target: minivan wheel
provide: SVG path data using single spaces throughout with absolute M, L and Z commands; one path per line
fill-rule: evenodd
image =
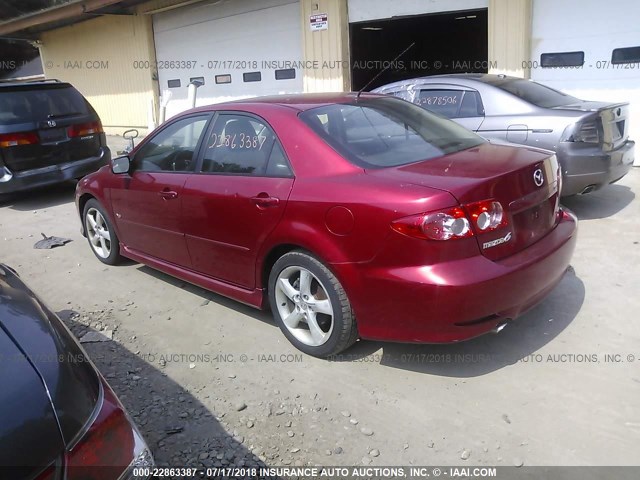
M 293 251 L 284 255 L 277 260 L 271 270 L 269 280 L 269 300 L 274 317 L 282 331 L 292 344 L 305 353 L 319 357 L 334 355 L 346 349 L 356 341 L 358 334 L 354 315 L 348 298 L 340 282 L 324 264 L 309 254 L 299 251 Z
M 121 258 L 119 251 L 120 245 L 114 229 L 108 217 L 100 203 L 96 199 L 91 199 L 86 204 L 84 208 L 83 218 L 86 236 L 93 252 L 98 259 L 102 262 L 109 265 L 115 265 L 120 262 Z

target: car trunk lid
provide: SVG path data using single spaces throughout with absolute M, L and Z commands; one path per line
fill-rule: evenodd
M 581 111 L 587 113 L 579 122 L 582 126 L 592 121 L 599 132 L 599 142 L 606 151 L 614 150 L 621 146 L 628 140 L 629 132 L 629 103 L 619 103 L 613 104 L 604 102 L 586 101 L 582 101 L 566 105 L 552 108 L 555 110 L 566 110 Z
M 34 478 L 48 466 L 55 462 L 64 451 L 64 444 L 47 391 L 37 371 L 23 354 L 19 347 L 0 325 L 0 386 L 0 464 L 3 468 L 4 478 Z
M 486 144 L 438 158 L 402 166 L 366 171 L 370 174 L 384 176 L 403 182 L 437 188 L 449 192 L 463 205 L 490 199 L 500 201 L 508 219 L 508 225 L 489 232 L 482 232 L 474 226 L 479 248 L 486 257 L 495 260 L 517 253 L 545 236 L 555 226 L 559 204 L 558 165 L 554 155 L 550 152 L 535 149 Z
M 57 422 L 66 445 L 71 444 L 91 417 L 99 400 L 101 387 L 98 373 L 71 333 L 61 322 L 14 273 L 4 266 L 0 265 L 0 326 L 16 343 L 37 372 L 50 396 Z

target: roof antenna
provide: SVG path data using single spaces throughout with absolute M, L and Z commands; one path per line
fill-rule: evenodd
M 358 99 L 363 91 L 385 72 L 390 69 L 393 64 L 409 50 L 416 44 L 413 42 L 406 48 L 390 62 L 389 62 L 387 66 L 379 72 L 368 82 L 359 90 L 355 98 Z

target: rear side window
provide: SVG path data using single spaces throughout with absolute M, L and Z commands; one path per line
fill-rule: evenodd
M 361 98 L 352 103 L 327 105 L 307 110 L 301 114 L 300 118 L 341 155 L 355 164 L 367 168 L 378 168 L 402 165 L 423 161 L 464 150 L 484 143 L 483 139 L 450 120 L 437 116 L 414 104 L 391 97 Z
M 444 116 L 448 118 L 453 118 L 457 117 L 458 112 L 463 96 L 463 91 L 459 90 L 442 90 L 424 89 L 420 90 L 415 103 L 426 109 Z
M 85 98 L 74 88 L 70 86 L 61 87 L 48 86 L 40 88 L 27 88 L 21 87 L 0 89 L 0 124 L 12 124 L 43 121 L 52 118 L 92 113 L 92 110 Z
M 460 118 L 475 117 L 484 115 L 482 104 L 478 92 L 467 90 L 444 90 L 440 89 L 436 90 L 422 89 L 417 96 L 416 103 L 426 109 L 444 116 L 448 118 Z
M 248 176 L 262 176 L 289 177 L 292 173 L 287 160 L 271 128 L 259 119 L 250 116 L 226 113 L 219 115 L 208 137 L 202 167 L 202 172 L 207 173 L 226 174 Z
M 465 91 L 463 97 L 458 115 L 458 118 L 464 118 L 482 116 L 484 115 L 484 110 L 480 96 L 478 92 L 474 91 Z

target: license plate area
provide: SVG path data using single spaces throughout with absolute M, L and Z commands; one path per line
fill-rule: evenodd
M 518 213 L 513 216 L 514 228 L 516 235 L 516 242 L 523 246 L 527 246 L 533 243 L 546 234 L 554 225 L 556 201 L 553 197 L 541 203 Z
M 49 129 L 39 130 L 40 142 L 43 144 L 60 143 L 68 140 L 67 132 L 67 128 L 53 128 Z

